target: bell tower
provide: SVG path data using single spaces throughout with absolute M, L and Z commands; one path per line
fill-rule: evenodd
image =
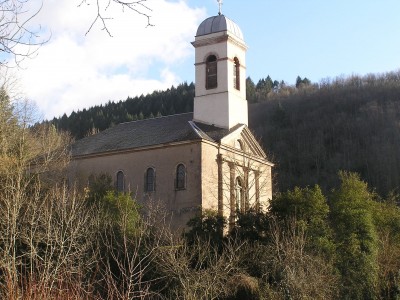
M 242 33 L 238 25 L 228 18 L 220 13 L 219 15 L 208 18 L 202 22 L 198 28 L 196 35 L 195 40 L 192 44 L 195 48 L 195 87 L 194 110 L 194 121 L 229 129 L 238 124 L 243 124 L 248 125 L 248 110 L 246 96 L 246 65 L 245 56 L 247 49 Z

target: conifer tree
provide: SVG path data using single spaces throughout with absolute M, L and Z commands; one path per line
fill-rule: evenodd
M 331 221 L 334 228 L 337 248 L 337 253 L 336 265 L 342 277 L 342 299 L 375 299 L 375 287 L 377 283 L 377 253 L 378 245 L 376 229 L 373 222 L 373 196 L 365 182 L 361 181 L 359 175 L 354 173 L 340 172 L 339 175 L 341 183 L 340 187 L 334 191 L 331 197 Z

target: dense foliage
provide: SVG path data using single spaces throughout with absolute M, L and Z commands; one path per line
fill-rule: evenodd
M 355 173 L 339 172 L 339 185 L 329 193 L 323 193 L 318 185 L 311 188 L 296 188 L 278 194 L 273 198 L 268 212 L 238 214 L 238 220 L 234 228 L 223 240 L 216 238 L 220 222 L 215 216 L 206 212 L 190 223 L 193 227 L 187 234 L 192 241 L 194 234 L 204 241 L 211 241 L 220 252 L 231 251 L 232 243 L 243 246 L 236 253 L 240 267 L 239 272 L 254 279 L 258 286 L 248 287 L 245 283 L 249 278 L 236 281 L 237 286 L 243 288 L 251 297 L 245 299 L 398 299 L 400 295 L 400 234 L 396 231 L 400 223 L 400 210 L 391 199 L 382 199 L 367 186 Z M 201 231 L 204 226 L 207 230 Z

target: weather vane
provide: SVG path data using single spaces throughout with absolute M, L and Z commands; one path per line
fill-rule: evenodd
M 223 0 L 217 0 L 217 1 L 219 5 L 219 13 L 217 14 L 221 15 L 222 13 L 222 8 Z

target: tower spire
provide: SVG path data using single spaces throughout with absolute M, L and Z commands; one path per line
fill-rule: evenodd
M 221 15 L 222 13 L 222 8 L 223 0 L 217 0 L 217 1 L 219 5 L 219 13 L 217 14 Z

